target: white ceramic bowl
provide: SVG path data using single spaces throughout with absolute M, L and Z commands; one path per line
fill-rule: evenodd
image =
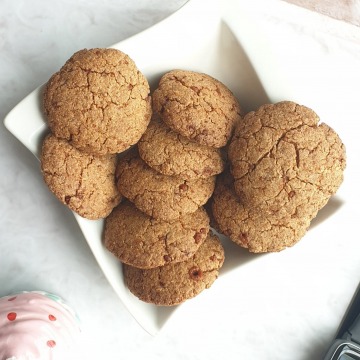
M 252 110 L 265 103 L 283 100 L 294 100 L 326 113 L 326 92 L 318 93 L 309 98 L 307 85 L 311 74 L 307 73 L 307 68 L 299 66 L 296 80 L 288 75 L 295 60 L 289 63 L 289 69 L 283 66 L 284 62 L 280 56 L 290 56 L 281 47 L 291 40 L 291 33 L 279 35 L 285 38 L 276 39 L 269 36 L 276 34 L 276 20 L 272 26 L 270 21 L 265 28 L 257 20 L 256 6 L 261 6 L 261 0 L 249 0 L 243 1 L 225 0 L 220 3 L 215 0 L 190 0 L 186 5 L 169 17 L 145 31 L 112 46 L 128 54 L 148 79 L 153 90 L 163 73 L 176 68 L 187 69 L 207 73 L 225 83 L 237 96 L 245 111 Z M 84 219 L 75 214 L 76 219 L 94 255 L 108 280 L 126 307 L 144 329 L 152 334 L 157 333 L 178 307 L 159 307 L 139 301 L 125 287 L 120 262 L 107 251 L 102 242 L 103 220 L 93 221 Z M 43 87 L 39 87 L 14 108 L 5 119 L 5 125 L 34 155 L 38 156 L 42 138 L 47 129 L 44 118 L 41 99 Z M 239 269 L 254 260 L 260 264 L 264 257 L 260 255 L 253 255 L 224 239 L 226 250 L 226 260 L 219 280 L 231 269 Z M 346 190 L 328 209 L 330 214 L 345 202 Z M 330 118 L 330 125 L 339 130 L 341 124 Z M 307 50 L 316 52 L 308 42 L 301 38 Z M 270 16 L 275 16 L 277 4 Z M 324 211 L 320 218 L 329 216 Z M 268 33 L 269 28 L 274 30 L 273 34 Z

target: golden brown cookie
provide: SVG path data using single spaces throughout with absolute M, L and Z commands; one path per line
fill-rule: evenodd
M 185 261 L 152 269 L 140 269 L 127 265 L 123 265 L 125 283 L 131 292 L 140 299 L 146 302 L 166 306 L 176 305 L 196 296 L 205 289 L 209 288 L 217 278 L 221 267 L 224 261 L 224 251 L 220 241 L 215 235 L 209 233 L 207 238 L 193 257 Z
M 234 125 L 240 118 L 240 106 L 237 100 L 228 88 L 219 81 L 206 74 L 183 70 L 173 70 L 162 76 L 157 89 L 153 92 L 153 109 L 160 115 L 162 119 L 170 128 L 184 136 L 197 142 L 204 145 L 218 148 L 226 145 L 232 133 Z
M 119 153 L 125 150 L 137 142 L 146 129 L 151 117 L 151 104 L 149 84 L 144 76 L 137 68 L 134 62 L 124 53 L 115 49 L 95 49 L 77 51 L 64 65 L 60 70 L 51 77 L 46 86 L 44 94 L 44 108 L 49 127 L 57 137 L 69 140 L 71 144 L 80 150 L 99 155 Z
M 142 159 L 151 167 L 157 171 L 165 175 L 178 176 L 186 180 L 197 178 L 204 178 L 218 174 L 222 172 L 224 168 L 224 162 L 220 149 L 209 147 L 190 140 L 173 131 L 157 118 L 153 118 L 138 144 L 139 154 Z
M 316 215 L 315 206 L 319 199 L 310 198 L 310 204 L 301 203 L 294 213 L 288 213 L 284 208 L 274 212 L 261 206 L 249 208 L 242 203 L 240 198 L 236 194 L 233 188 L 233 180 L 230 174 L 224 174 L 218 177 L 214 194 L 212 200 L 212 214 L 215 220 L 218 231 L 227 236 L 234 242 L 244 248 L 246 248 L 251 252 L 257 253 L 264 252 L 276 252 L 292 246 L 300 240 L 305 234 L 310 224 L 311 219 Z
M 48 187 L 60 201 L 82 217 L 89 219 L 97 219 L 106 217 L 121 200 L 121 196 L 115 183 L 116 156 L 112 155 L 104 156 L 97 156 L 81 152 L 69 144 L 66 140 L 59 139 L 50 133 L 45 139 L 42 146 L 41 159 L 41 167 L 44 180 Z
M 104 240 L 106 248 L 116 256 L 122 262 L 140 268 L 152 268 L 162 266 L 166 264 L 183 261 L 193 256 L 194 254 L 205 240 L 209 231 L 209 218 L 206 212 L 203 208 L 199 208 L 195 213 L 185 215 L 179 219 L 167 222 L 162 220 L 157 220 L 148 216 L 139 210 L 130 201 L 124 201 L 117 207 L 112 212 L 105 220 Z
M 293 198 L 292 202 L 302 202 L 301 195 L 302 189 L 312 188 L 314 192 L 321 192 L 326 199 L 336 192 L 342 182 L 345 165 L 345 148 L 337 134 L 328 126 L 323 123 L 318 125 L 319 119 L 315 112 L 310 109 L 288 101 L 270 105 L 264 105 L 254 112 L 249 113 L 237 127 L 229 147 L 228 154 L 231 165 L 231 170 L 235 180 L 235 191 L 246 206 L 253 206 L 265 202 L 276 202 L 280 204 L 287 202 L 287 198 Z
M 140 158 L 136 149 L 133 149 L 119 161 L 116 172 L 117 186 L 122 195 L 134 203 L 136 207 L 148 215 L 157 219 L 168 220 L 176 219 L 187 214 L 195 212 L 200 206 L 204 205 L 211 196 L 215 186 L 215 176 L 210 177 L 203 179 L 201 178 L 187 181 L 177 177 L 160 174 L 150 167 Z

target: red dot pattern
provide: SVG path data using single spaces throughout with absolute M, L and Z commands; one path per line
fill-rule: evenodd
M 48 340 L 47 342 L 47 346 L 51 348 L 54 348 L 56 346 L 56 342 L 53 340 Z
M 15 321 L 17 317 L 17 313 L 15 312 L 9 312 L 7 315 L 7 319 L 12 322 L 13 321 Z M 49 348 L 54 348 L 56 345 L 56 341 L 54 340 L 48 340 L 46 344 Z M 48 317 L 49 320 L 52 321 L 56 321 L 57 319 L 53 314 L 49 314 Z M 9 298 L 8 301 L 12 301 L 16 299 L 16 297 L 11 297 L 13 298 Z
M 17 313 L 13 312 L 11 312 L 7 314 L 7 317 L 9 321 L 14 321 L 16 319 L 17 315 Z

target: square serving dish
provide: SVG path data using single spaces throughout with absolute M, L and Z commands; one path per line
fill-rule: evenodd
M 162 74 L 175 68 L 192 70 L 206 73 L 218 79 L 228 86 L 239 100 L 245 111 L 253 110 L 265 103 L 283 100 L 293 100 L 313 108 L 327 116 L 329 112 L 326 103 L 331 90 L 319 85 L 318 78 L 331 69 L 325 69 L 316 75 L 314 83 L 306 83 L 310 77 L 306 66 L 299 66 L 297 75 L 291 72 L 297 65 L 293 58 L 284 69 L 284 60 L 289 55 L 281 46 L 285 38 L 289 43 L 296 38 L 310 52 L 306 57 L 310 56 L 312 51 L 320 54 L 320 50 L 311 41 L 290 32 L 281 39 L 272 38 L 268 30 L 272 28 L 274 36 L 279 35 L 276 20 L 279 9 L 291 15 L 295 10 L 291 5 L 277 1 L 269 12 L 257 18 L 257 7 L 264 6 L 265 2 L 261 0 L 247 0 L 243 1 L 229 0 L 222 1 L 210 0 L 190 0 L 174 14 L 145 31 L 112 46 L 128 54 L 148 79 L 153 90 Z M 159 307 L 140 301 L 130 293 L 124 284 L 121 263 L 105 249 L 102 242 L 103 220 L 89 221 L 75 214 L 76 219 L 98 263 L 109 282 L 128 310 L 147 332 L 155 335 L 178 307 Z M 42 109 L 42 98 L 43 86 L 40 86 L 15 107 L 5 119 L 5 126 L 38 158 L 42 138 L 47 129 Z M 246 259 L 254 259 L 260 263 L 263 256 L 252 255 L 225 239 L 226 261 L 218 281 L 232 269 L 241 270 L 240 265 L 250 263 Z M 330 116 L 329 125 L 340 131 L 341 138 L 348 138 L 352 136 L 335 117 Z M 339 196 L 342 204 L 346 203 L 347 193 L 352 194 L 350 181 Z M 304 13 L 311 25 L 313 15 Z M 313 88 L 313 96 L 309 96 L 309 88 Z

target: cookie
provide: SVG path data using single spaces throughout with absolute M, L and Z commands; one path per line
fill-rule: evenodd
M 68 140 L 74 146 L 80 150 L 99 155 L 118 153 L 122 152 L 138 141 L 146 129 L 151 117 L 151 102 L 149 85 L 145 77 L 137 68 L 134 62 L 124 53 L 115 49 L 95 49 L 77 51 L 64 65 L 60 70 L 52 76 L 45 87 L 44 96 L 44 109 L 48 124 L 51 130 L 57 137 Z
M 97 156 L 81 152 L 69 144 L 66 140 L 59 139 L 51 134 L 45 138 L 42 146 L 41 159 L 41 168 L 44 180 L 48 187 L 60 201 L 82 217 L 89 219 L 98 219 L 106 217 L 121 200 L 121 196 L 115 184 L 116 156 L 112 155 L 104 156 Z
M 207 238 L 193 257 L 185 261 L 152 269 L 140 269 L 127 265 L 123 265 L 125 283 L 131 292 L 136 296 L 143 301 L 159 305 L 170 306 L 182 303 L 186 300 L 194 297 L 204 290 L 210 287 L 218 277 L 219 271 L 224 261 L 224 251 L 220 241 L 215 235 L 209 233 Z
M 157 89 L 153 92 L 153 108 L 170 128 L 182 135 L 203 145 L 219 148 L 225 146 L 230 138 L 235 124 L 240 120 L 240 106 L 236 98 L 226 86 L 219 81 L 206 74 L 183 70 L 173 70 L 162 76 Z
M 318 196 L 322 195 L 326 199 L 336 192 L 343 180 L 343 173 L 346 163 L 344 146 L 336 132 L 324 123 L 318 124 L 319 119 L 315 112 L 310 109 L 291 102 L 283 102 L 272 105 L 264 105 L 254 112 L 249 113 L 237 127 L 229 146 L 228 155 L 231 165 L 231 170 L 235 180 L 235 191 L 245 205 L 252 206 L 265 202 L 278 203 L 280 207 L 289 202 L 287 198 L 293 198 L 291 203 L 303 203 L 302 194 L 311 191 Z
M 159 173 L 150 167 L 140 158 L 136 149 L 132 149 L 126 156 L 119 160 L 116 172 L 117 186 L 122 195 L 134 203 L 136 207 L 148 215 L 157 219 L 167 220 L 167 221 L 176 219 L 187 214 L 195 212 L 200 206 L 204 205 L 211 196 L 215 186 L 215 176 L 209 177 L 204 179 L 184 180 L 178 177 L 164 175 Z
M 112 212 L 106 219 L 105 223 L 104 238 L 105 247 L 116 256 L 122 262 L 140 268 L 152 268 L 162 266 L 166 264 L 183 261 L 193 256 L 200 246 L 205 240 L 209 231 L 209 217 L 204 209 L 200 208 L 192 214 L 188 214 L 176 220 L 168 222 L 152 218 L 140 211 L 130 201 L 124 201 L 117 207 Z
M 204 178 L 218 174 L 222 172 L 224 168 L 224 161 L 220 149 L 213 148 L 208 146 L 201 145 L 173 131 L 160 120 L 156 116 L 150 123 L 146 131 L 143 135 L 138 144 L 139 155 L 148 165 L 157 171 L 165 175 L 178 176 L 184 179 L 188 180 L 196 178 Z
M 305 234 L 310 225 L 311 220 L 317 215 L 318 211 L 326 204 L 328 199 L 323 196 L 321 192 L 315 191 L 312 185 L 308 183 L 304 185 L 298 182 L 299 189 L 296 195 L 283 198 L 283 202 L 277 201 L 260 203 L 256 206 L 250 207 L 244 204 L 234 191 L 233 180 L 230 174 L 223 174 L 217 178 L 216 187 L 212 199 L 212 212 L 218 231 L 229 237 L 232 241 L 254 253 L 267 252 L 278 252 L 297 243 Z

